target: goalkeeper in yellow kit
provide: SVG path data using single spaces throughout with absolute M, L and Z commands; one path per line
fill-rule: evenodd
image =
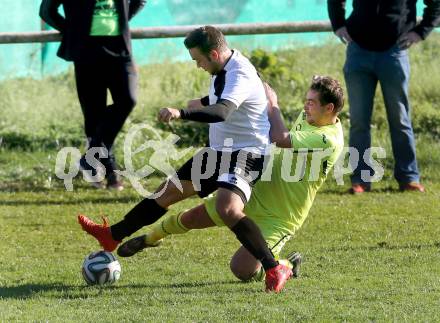
M 292 268 L 293 275 L 297 276 L 302 257 L 296 252 L 285 259 L 279 259 L 280 252 L 284 245 L 301 226 L 306 218 L 316 195 L 342 151 L 344 143 L 342 127 L 338 115 L 344 104 L 343 91 L 338 81 L 328 77 L 315 76 L 306 95 L 304 109 L 300 114 L 290 131 L 284 125 L 278 105 L 276 93 L 266 84 L 268 102 L 268 114 L 271 125 L 270 136 L 278 148 L 274 152 L 264 174 L 253 190 L 251 198 L 244 211 L 259 227 L 275 258 Z M 216 211 L 215 198 L 211 196 L 205 199 L 204 203 L 188 211 L 169 216 L 154 223 L 146 234 L 129 240 L 120 246 L 118 251 L 127 249 L 140 251 L 145 248 L 159 246 L 163 238 L 172 234 L 182 234 L 192 230 L 224 225 Z M 242 245 L 231 258 L 231 269 L 235 276 L 244 281 L 264 279 L 264 272 L 259 261 L 252 256 Z

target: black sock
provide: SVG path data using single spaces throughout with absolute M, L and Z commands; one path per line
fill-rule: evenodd
M 231 229 L 235 234 L 237 238 L 242 244 L 255 258 L 261 262 L 263 267 L 265 271 L 278 265 L 278 264 L 269 248 L 268 247 L 266 241 L 265 241 L 259 228 L 252 220 L 247 217 L 243 217 L 240 221 L 235 224 Z
M 146 198 L 138 204 L 125 216 L 123 220 L 115 224 L 110 227 L 113 239 L 117 241 L 122 241 L 122 239 L 129 236 L 144 226 L 149 225 L 155 222 L 167 212 L 167 209 L 162 208 L 161 206 L 157 204 L 156 200 L 152 199 Z

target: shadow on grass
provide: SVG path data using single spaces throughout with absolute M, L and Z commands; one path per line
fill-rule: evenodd
M 349 186 L 342 187 L 340 188 L 336 187 L 332 187 L 324 188 L 322 190 L 319 194 L 323 194 L 328 193 L 326 194 L 345 195 L 351 195 L 358 196 L 367 195 L 370 193 L 402 193 L 398 188 L 396 183 L 396 186 L 388 186 L 376 188 L 372 188 L 371 192 L 366 193 L 362 194 L 355 194 L 349 193 Z
M 389 250 L 410 250 L 412 249 L 417 250 L 435 248 L 440 248 L 440 242 L 426 243 L 427 244 L 419 243 L 411 243 L 400 245 L 391 244 L 385 241 L 380 241 L 376 245 L 360 246 L 350 246 L 334 247 L 326 248 L 325 250 L 330 252 L 335 251 L 366 251 Z
M 22 192 L 33 193 L 52 192 L 60 190 L 66 192 L 66 187 L 63 181 L 55 177 L 48 183 L 48 178 L 36 175 L 31 177 L 17 180 L 11 180 L 8 178 L 1 178 L 0 185 L 0 193 L 24 193 Z M 156 188 L 165 178 L 156 174 L 152 174 L 147 178 L 142 181 L 142 185 L 150 189 Z M 80 190 L 87 190 L 96 191 L 96 189 L 90 184 L 79 178 L 74 178 L 72 184 L 75 191 Z M 126 188 L 132 188 L 131 184 L 126 178 L 123 182 Z M 50 187 L 46 186 L 50 183 Z
M 46 187 L 47 183 L 45 178 L 36 178 L 35 181 L 24 179 L 15 181 L 11 181 L 5 180 L 0 183 L 0 193 L 16 193 L 20 192 L 33 193 L 52 192 L 55 190 L 65 190 L 65 187 L 62 182 L 58 181 L 54 181 L 51 183 L 51 187 Z M 81 181 L 73 181 L 73 186 L 75 190 L 80 189 L 93 189 L 91 186 Z
M 237 280 L 228 280 L 226 281 L 205 281 L 186 283 L 180 283 L 160 284 L 156 283 L 146 284 L 130 284 L 120 285 L 122 284 L 99 286 L 73 285 L 68 285 L 61 283 L 39 284 L 27 284 L 12 286 L 8 286 L 0 288 L 0 299 L 29 299 L 29 298 L 45 296 L 44 293 L 56 293 L 56 295 L 51 295 L 48 297 L 52 297 L 68 299 L 78 299 L 90 297 L 109 291 L 114 291 L 136 289 L 152 289 L 156 290 L 165 289 L 178 289 L 180 294 L 182 293 L 181 289 L 197 289 L 203 287 L 226 285 L 235 285 L 243 283 Z
M 18 206 L 33 205 L 37 206 L 44 205 L 74 205 L 82 203 L 97 203 L 101 204 L 122 203 L 138 203 L 142 198 L 141 196 L 137 199 L 132 196 L 121 196 L 97 197 L 85 196 L 81 198 L 76 196 L 71 199 L 65 200 L 46 200 L 42 199 L 38 200 L 32 200 L 18 199 L 12 200 L 0 201 L 0 206 Z
M 12 286 L 0 287 L 0 298 L 7 299 L 13 298 L 16 299 L 24 299 L 33 297 L 37 294 L 43 292 L 49 292 L 53 291 L 58 292 L 63 292 L 68 291 L 72 289 L 77 288 L 77 286 L 67 285 L 60 283 L 53 283 L 49 284 L 27 284 Z

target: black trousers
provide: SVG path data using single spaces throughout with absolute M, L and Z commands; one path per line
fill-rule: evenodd
M 76 84 L 79 101 L 83 112 L 85 133 L 88 138 L 91 147 L 100 146 L 104 145 L 110 153 L 116 137 L 128 116 L 136 104 L 137 94 L 137 83 L 138 81 L 137 72 L 133 61 L 116 57 L 108 56 L 97 60 L 81 62 L 74 62 Z M 107 91 L 109 91 L 113 100 L 113 104 L 107 105 Z

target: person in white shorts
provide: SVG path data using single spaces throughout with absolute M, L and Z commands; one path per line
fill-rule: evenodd
M 244 214 L 243 210 L 251 195 L 253 184 L 258 181 L 263 171 L 265 151 L 270 142 L 269 137 L 270 124 L 267 113 L 267 100 L 263 83 L 253 65 L 238 51 L 229 48 L 223 35 L 219 30 L 211 26 L 196 28 L 185 37 L 184 43 L 191 56 L 198 66 L 212 75 L 209 95 L 203 98 L 189 101 L 187 109 L 164 108 L 160 110 L 158 118 L 164 122 L 180 119 L 209 123 L 210 147 L 202 150 L 196 154 L 176 172 L 183 189 L 179 190 L 173 181 L 165 181 L 156 191 L 164 190 L 159 197 L 145 199 L 137 205 L 119 222 L 109 227 L 107 223 L 97 224 L 83 215 L 78 215 L 78 220 L 84 230 L 95 237 L 101 244 L 105 250 L 112 251 L 121 243 L 122 239 L 129 236 L 144 226 L 154 223 L 166 213 L 169 206 L 196 194 L 203 197 L 217 190 L 216 210 L 222 220 L 234 233 L 243 246 L 257 259 L 261 262 L 266 274 L 266 290 L 279 292 L 292 275 L 292 270 L 287 266 L 276 261 L 267 244 L 258 226 Z M 118 249 L 118 255 L 125 257 L 132 256 L 149 245 L 142 236 L 125 242 Z

